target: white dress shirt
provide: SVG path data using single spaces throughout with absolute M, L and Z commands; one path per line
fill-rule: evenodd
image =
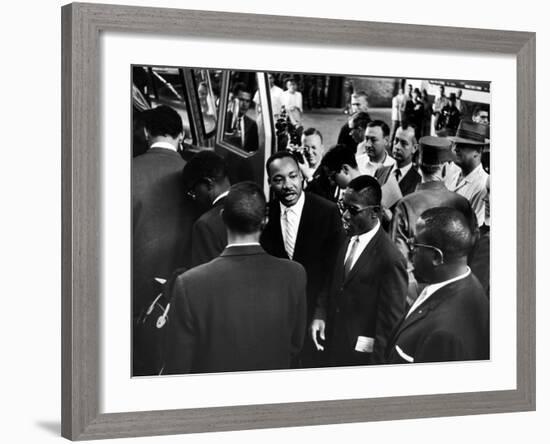
M 398 168 L 396 163 L 395 165 L 395 168 L 393 169 L 391 175 L 392 173 L 395 177 L 395 173 L 398 169 L 400 171 L 400 175 L 398 181 L 400 183 L 403 178 L 409 171 L 412 167 L 412 162 L 407 165 L 401 168 Z
M 281 230 L 285 247 L 285 248 L 290 259 L 292 259 L 294 251 L 298 229 L 305 201 L 305 196 L 303 192 L 302 193 L 296 204 L 290 207 L 287 207 L 280 203 L 280 218 Z M 286 247 L 290 244 L 290 252 Z
M 375 173 L 379 167 L 384 166 L 392 166 L 396 164 L 396 161 L 390 156 L 386 153 L 385 159 L 381 163 L 372 162 L 367 154 L 356 155 L 357 165 L 358 163 L 358 168 L 361 174 L 368 175 L 374 177 Z
M 356 249 L 355 248 L 354 256 L 352 260 L 352 264 L 350 270 L 353 269 L 356 262 L 364 250 L 375 235 L 378 231 L 380 226 L 380 222 L 378 221 L 373 229 L 367 232 L 360 235 L 356 235 L 351 237 L 346 253 L 344 263 L 346 262 L 349 254 L 352 248 L 353 243 L 359 238 L 359 243 Z

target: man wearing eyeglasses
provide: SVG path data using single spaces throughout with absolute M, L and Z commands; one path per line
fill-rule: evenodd
M 416 225 L 416 235 L 412 244 L 412 258 L 415 276 L 418 281 L 427 285 L 404 317 L 394 334 L 387 350 L 387 355 L 389 363 L 441 362 L 446 361 L 481 360 L 489 359 L 489 303 L 482 287 L 467 265 L 467 257 L 475 239 L 471 225 L 460 211 L 444 207 L 427 210 L 421 216 Z
M 415 235 L 415 225 L 418 218 L 425 210 L 437 207 L 450 207 L 461 211 L 475 227 L 475 215 L 468 200 L 459 194 L 448 190 L 443 182 L 446 176 L 446 167 L 449 161 L 453 160 L 454 156 L 451 149 L 451 142 L 446 138 L 426 136 L 420 139 L 419 143 L 420 147 L 419 166 L 421 177 L 421 182 L 417 187 L 416 191 L 407 195 L 396 204 L 390 230 L 391 237 L 405 258 L 409 258 L 410 248 L 408 240 Z M 411 273 L 409 281 L 408 302 L 410 305 L 418 295 L 417 283 L 412 274 L 412 266 L 409 260 L 408 267 Z
M 384 354 L 389 336 L 404 312 L 407 286 L 407 274 L 405 260 L 381 227 L 380 221 L 381 205 L 381 188 L 377 180 L 370 176 L 363 175 L 352 180 L 344 193 L 341 208 L 344 227 L 349 237 L 346 242 L 342 243 L 338 254 L 327 298 L 320 300 L 311 327 L 312 339 L 319 350 L 323 350 L 326 330 L 326 343 L 330 364 L 334 366 L 376 364 L 384 363 Z
M 206 150 L 198 153 L 186 164 L 183 173 L 184 182 L 188 196 L 194 200 L 200 211 L 205 211 L 193 225 L 191 240 L 191 263 L 192 267 L 208 262 L 218 256 L 224 249 L 227 244 L 227 232 L 221 214 L 224 202 L 231 185 L 228 177 L 224 159 L 214 151 Z

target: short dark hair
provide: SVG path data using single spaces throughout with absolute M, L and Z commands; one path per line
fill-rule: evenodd
M 276 152 L 270 156 L 266 162 L 266 171 L 269 178 L 270 174 L 270 173 L 269 169 L 271 164 L 276 160 L 285 158 L 289 158 L 293 160 L 296 164 L 299 169 L 299 162 L 295 155 L 292 152 L 283 150 L 284 151 L 280 151 Z
M 362 175 L 355 178 L 348 184 L 348 188 L 356 192 L 361 196 L 363 200 L 365 205 L 381 205 L 381 200 L 382 194 L 381 187 L 378 181 L 373 177 L 369 175 Z
M 427 243 L 442 250 L 446 259 L 454 260 L 467 256 L 472 248 L 475 238 L 475 234 L 473 231 L 472 221 L 467 220 L 466 216 L 461 212 L 456 209 L 448 207 L 437 207 L 424 211 L 419 218 L 425 223 L 425 230 L 423 234 Z
M 227 175 L 225 160 L 218 154 L 210 150 L 203 150 L 194 155 L 185 166 L 183 170 L 183 180 L 185 189 L 190 189 L 196 184 L 202 180 L 208 178 L 218 182 L 222 181 Z
M 238 95 L 239 91 L 240 93 L 241 91 L 252 95 L 252 90 L 248 85 L 243 82 L 239 82 L 234 85 L 233 90 L 234 95 Z
M 320 164 L 325 167 L 329 172 L 337 172 L 341 170 L 344 164 L 347 164 L 353 168 L 357 168 L 358 166 L 355 155 L 353 149 L 346 145 L 338 144 L 331 148 L 324 156 Z
M 371 120 L 369 114 L 365 112 L 361 111 L 356 113 L 352 115 L 351 120 L 354 124 L 361 128 L 366 129 L 366 128 Z
M 232 231 L 241 234 L 251 234 L 260 231 L 266 214 L 266 199 L 262 189 L 254 182 L 249 181 L 238 183 L 232 186 L 224 202 L 224 209 L 222 217 L 227 228 Z
M 165 105 L 160 105 L 160 106 L 146 111 L 142 113 L 143 122 L 145 127 L 151 136 L 155 137 L 160 136 L 169 136 L 173 138 L 177 138 L 179 134 L 183 132 L 183 126 L 181 116 L 172 108 Z
M 323 137 L 320 131 L 315 128 L 311 127 L 309 128 L 308 128 L 301 134 L 304 136 L 308 136 L 317 135 L 320 139 L 322 144 L 323 140 Z
M 370 122 L 369 122 L 367 126 L 368 127 L 380 127 L 382 131 L 384 137 L 389 137 L 390 133 L 390 129 L 389 127 L 384 121 L 380 120 L 374 120 Z

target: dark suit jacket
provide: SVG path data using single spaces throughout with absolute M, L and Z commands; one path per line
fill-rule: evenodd
M 232 140 L 232 136 L 228 136 L 230 142 L 236 144 L 240 148 L 248 152 L 253 152 L 258 150 L 259 146 L 259 141 L 258 128 L 256 122 L 252 119 L 246 115 L 243 116 L 244 126 L 244 146 L 242 146 L 242 142 L 239 136 L 239 140 Z M 226 114 L 226 132 L 233 131 L 231 126 L 233 118 L 233 116 L 231 111 Z
M 177 152 L 161 148 L 154 148 L 141 155 L 134 158 L 132 162 L 132 211 L 133 239 L 132 250 L 133 302 L 135 315 L 156 296 L 157 289 L 154 277 L 169 278 L 174 270 L 184 265 L 190 256 L 190 242 L 191 230 L 195 216 L 193 204 L 186 198 L 181 182 L 182 169 L 186 163 Z
M 304 338 L 305 322 L 305 295 L 306 275 L 302 266 L 294 262 L 273 257 L 266 254 L 260 246 L 235 246 L 226 248 L 218 258 L 188 271 L 178 277 L 174 289 L 169 328 L 165 374 L 278 369 L 289 368 L 292 356 L 300 350 Z
M 465 360 L 482 360 L 489 359 L 489 303 L 479 282 L 475 275 L 471 274 L 465 278 L 447 285 L 434 293 L 412 313 L 408 318 L 403 320 L 395 332 L 387 351 L 389 363 L 422 362 L 433 362 Z
M 327 329 L 330 360 L 334 365 L 373 364 L 383 363 L 385 350 L 391 333 L 404 314 L 407 285 L 407 273 L 404 259 L 381 226 L 357 260 L 347 277 L 344 277 L 344 263 L 349 240 L 342 243 L 337 258 L 327 299 L 321 301 L 315 317 L 327 320 Z M 358 335 L 374 339 L 374 347 L 372 353 L 360 353 L 354 351 Z
M 336 202 L 337 198 L 335 197 L 337 188 L 336 184 L 331 182 L 324 169 L 321 165 L 314 172 L 312 180 L 307 184 L 306 192 L 313 193 L 326 199 L 331 201 Z
M 192 251 L 191 266 L 194 267 L 210 261 L 220 255 L 227 245 L 227 231 L 221 215 L 225 198 L 221 198 L 216 202 L 214 206 L 200 217 L 193 226 L 191 243 Z
M 327 291 L 328 278 L 333 271 L 336 253 L 341 240 L 344 235 L 339 211 L 335 204 L 312 193 L 306 193 L 304 206 L 299 225 L 297 234 L 293 260 L 303 265 L 307 273 L 308 321 L 311 320 L 316 304 L 317 299 L 323 291 Z M 288 258 L 284 245 L 280 221 L 280 203 L 274 199 L 269 206 L 269 221 L 261 236 L 261 243 L 266 252 L 277 257 Z
M 421 181 L 421 176 L 416 169 L 414 165 L 413 165 L 401 180 L 398 184 L 400 189 L 403 196 L 405 196 L 414 192 Z

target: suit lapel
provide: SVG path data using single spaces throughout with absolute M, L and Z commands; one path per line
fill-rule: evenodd
M 288 258 L 284 245 L 284 242 L 282 233 L 280 209 L 280 205 L 278 200 L 273 200 L 270 205 L 270 214 L 269 214 L 271 229 L 271 238 L 273 242 L 272 247 L 276 256 Z
M 424 318 L 442 302 L 446 298 L 452 297 L 452 294 L 456 293 L 456 289 L 463 284 L 466 278 L 447 285 L 441 288 L 434 293 L 425 301 L 412 313 L 407 318 L 402 320 L 399 327 L 397 329 L 394 338 L 396 338 L 405 330 Z
M 399 186 L 402 192 L 403 196 L 410 193 L 414 192 L 417 186 L 420 181 L 420 175 L 412 166 L 407 173 L 399 183 Z
M 360 270 L 368 268 L 370 263 L 376 255 L 372 253 L 376 248 L 382 234 L 382 228 L 381 225 L 378 229 L 378 231 L 368 244 L 359 257 L 351 269 L 349 274 L 345 277 L 344 282 L 347 282 L 354 278 L 354 277 L 358 272 Z M 342 265 L 343 268 L 343 262 Z
M 313 214 L 311 210 L 311 200 L 308 195 L 304 193 L 304 197 L 305 199 L 303 208 L 298 227 L 294 249 L 294 259 L 298 258 L 302 258 L 302 252 L 306 249 L 305 239 L 307 239 L 308 235 L 314 225 Z

